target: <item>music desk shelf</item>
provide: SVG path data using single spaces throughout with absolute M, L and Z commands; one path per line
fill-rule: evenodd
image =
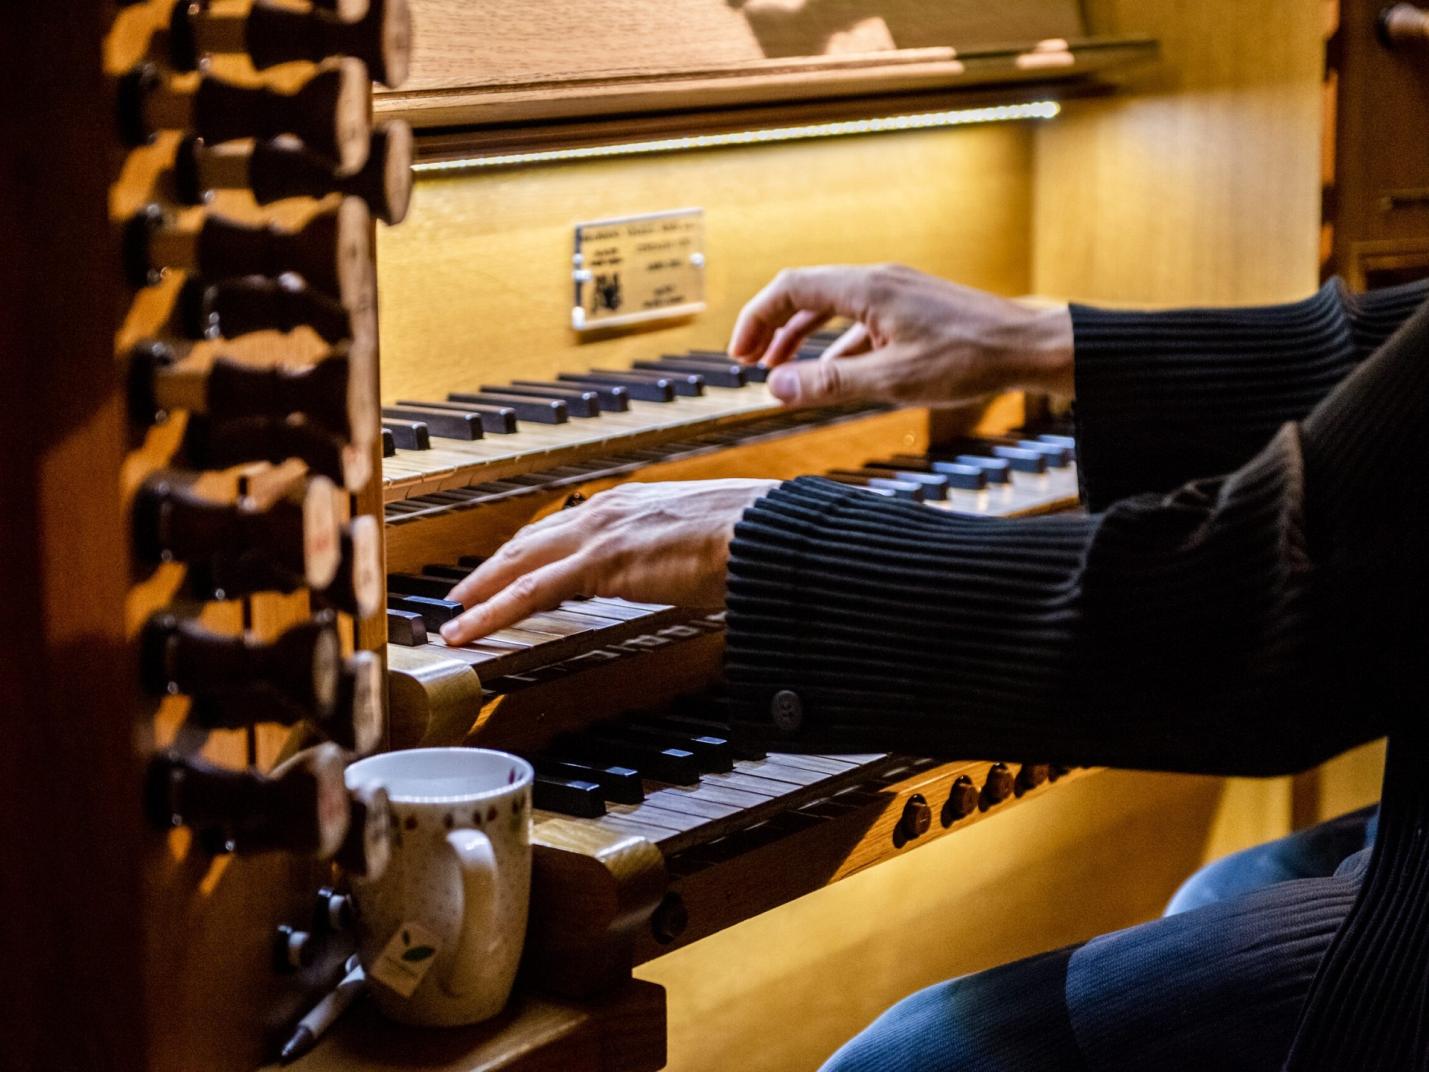
M 611 994 L 586 1002 L 565 1001 L 522 992 L 519 986 L 504 1014 L 486 1023 L 460 1028 L 413 1028 L 388 1022 L 366 999 L 359 1000 L 309 1054 L 287 1066 L 267 1065 L 260 1072 L 405 1072 L 654 1072 L 665 1065 L 666 1007 L 663 987 L 634 979 Z

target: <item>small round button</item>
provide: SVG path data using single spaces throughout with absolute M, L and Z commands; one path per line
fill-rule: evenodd
M 652 934 L 659 944 L 669 944 L 676 940 L 686 929 L 689 921 L 688 912 L 679 893 L 668 892 L 653 913 L 651 919 Z
M 1015 789 L 1018 796 L 1038 787 L 1047 782 L 1050 774 L 1049 766 L 1045 764 L 1025 764 L 1019 769 L 1016 780 Z
M 1008 799 L 1014 792 L 1014 777 L 1010 769 L 1004 763 L 997 763 L 990 768 L 984 784 L 982 796 L 987 805 L 995 805 Z
M 289 973 L 298 971 L 309 966 L 314 962 L 316 954 L 316 945 L 310 932 L 299 930 L 284 923 L 278 927 L 274 937 L 274 966 L 280 972 Z
M 803 722 L 803 712 L 802 701 L 796 693 L 790 690 L 781 690 L 773 696 L 770 707 L 771 716 L 775 726 L 780 732 L 791 735 L 799 731 Z
M 943 826 L 950 826 L 954 822 L 972 815 L 977 810 L 979 798 L 979 790 L 968 775 L 960 775 L 954 781 L 950 789 L 949 797 L 943 808 L 941 819 Z
M 932 811 L 925 797 L 921 794 L 914 794 L 905 803 L 898 829 L 906 839 L 914 839 L 929 831 L 932 821 Z

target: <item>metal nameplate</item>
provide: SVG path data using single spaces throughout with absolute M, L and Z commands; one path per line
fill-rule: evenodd
M 579 331 L 639 323 L 697 313 L 706 309 L 703 210 L 694 208 L 585 222 L 575 225 L 573 267 L 574 295 L 572 326 Z

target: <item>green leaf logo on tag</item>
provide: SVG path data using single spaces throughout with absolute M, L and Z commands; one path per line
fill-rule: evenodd
M 406 998 L 411 997 L 441 952 L 442 942 L 439 936 L 419 921 L 408 920 L 395 930 L 381 952 L 367 970 L 368 978 Z

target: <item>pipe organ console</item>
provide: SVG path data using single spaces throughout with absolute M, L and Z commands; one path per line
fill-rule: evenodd
M 743 921 L 998 815 L 1102 774 L 1006 757 L 786 754 L 733 723 L 720 684 L 722 614 L 604 597 L 572 600 L 461 648 L 441 641 L 451 587 L 523 525 L 626 481 L 819 474 L 867 492 L 976 516 L 1026 516 L 1078 508 L 1075 440 L 1043 399 L 1003 398 L 949 412 L 852 403 L 789 410 L 721 348 L 740 302 L 786 264 L 897 258 L 1006 294 L 1031 292 L 1036 160 L 1024 120 L 1054 116 L 1062 100 L 1117 92 L 1123 71 L 1157 55 L 1150 38 L 1092 34 L 1073 0 L 1014 0 L 994 14 L 969 4 L 786 5 L 640 0 L 620 18 L 607 0 L 477 6 L 456 0 L 80 0 L 63 25 L 27 9 L 5 65 L 38 87 L 34 107 L 14 106 L 35 149 L 53 128 L 53 163 L 0 175 L 22 223 L 0 313 L 0 344 L 23 355 L 4 451 L 28 459 L 0 555 L 16 603 L 2 636 L 22 667 L 2 695 L 26 716 L 0 774 L 38 802 L 32 869 L 5 878 L 20 907 L 3 924 L 29 962 L 54 964 L 55 980 L 1 984 L 19 1068 L 253 1071 L 275 1060 L 298 1018 L 343 978 L 354 944 L 349 878 L 380 876 L 401 833 L 382 787 L 346 788 L 343 768 L 380 749 L 475 745 L 517 752 L 535 767 L 531 919 L 517 995 L 494 1022 L 432 1034 L 384 1023 L 362 1005 L 298 1069 L 658 1069 L 666 1060 L 664 991 L 631 972 Z M 1423 39 L 1410 4 L 1390 7 L 1380 31 L 1401 51 Z M 14 920 L 75 920 L 59 952 Z M 60 995 L 94 1030 L 71 1038 L 47 1011 Z M 776 696 L 775 721 L 802 718 L 798 695 Z M 836 333 L 819 331 L 798 357 L 815 361 Z M 660 244 L 678 226 L 694 247 Z M 61 981 L 105 979 L 75 995 Z

